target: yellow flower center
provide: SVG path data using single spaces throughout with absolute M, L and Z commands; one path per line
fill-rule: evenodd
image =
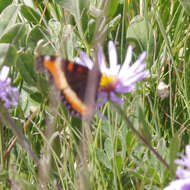
M 110 92 L 115 90 L 116 87 L 118 83 L 118 78 L 114 76 L 105 75 L 103 74 L 100 81 L 100 91 Z
M 100 81 L 100 87 L 106 87 L 111 85 L 115 83 L 116 81 L 116 77 L 105 75 L 103 74 Z

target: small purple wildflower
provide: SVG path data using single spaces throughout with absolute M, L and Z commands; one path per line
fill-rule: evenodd
M 0 72 L 0 102 L 3 102 L 5 107 L 8 108 L 11 106 L 17 106 L 18 102 L 18 98 L 19 94 L 18 89 L 14 87 L 11 87 L 11 80 L 9 77 L 8 79 L 9 67 L 5 66 L 4 65 Z
M 134 91 L 135 89 L 136 82 L 145 78 L 149 76 L 149 72 L 148 70 L 144 70 L 146 66 L 144 62 L 146 55 L 144 51 L 135 62 L 134 64 L 130 65 L 133 51 L 132 50 L 132 46 L 129 46 L 127 50 L 125 59 L 123 65 L 119 65 L 117 62 L 117 55 L 116 48 L 113 42 L 114 41 L 109 41 L 108 46 L 109 59 L 110 67 L 108 68 L 106 64 L 105 57 L 103 52 L 103 48 L 101 47 L 98 48 L 98 61 L 101 73 L 102 73 L 102 78 L 101 78 L 97 105 L 98 107 L 104 104 L 108 99 L 109 98 L 114 102 L 118 104 L 124 104 L 123 100 L 119 98 L 116 94 L 119 93 L 125 93 Z M 87 66 L 91 70 L 94 64 L 92 61 L 84 52 L 80 52 L 80 58 L 76 58 L 76 62 L 84 66 Z
M 187 145 L 185 150 L 186 156 L 181 154 L 180 155 L 182 159 L 179 159 L 175 160 L 175 163 L 181 165 L 181 166 L 178 166 L 176 173 L 176 175 L 178 179 L 170 183 L 168 187 L 164 188 L 164 190 L 190 190 L 190 145 Z M 186 168 L 185 169 L 181 167 L 182 166 Z

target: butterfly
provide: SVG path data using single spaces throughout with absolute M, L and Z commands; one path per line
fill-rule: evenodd
M 90 71 L 89 68 L 79 64 L 62 58 L 58 56 L 40 56 L 36 58 L 36 64 L 39 65 L 43 65 L 44 68 L 48 70 L 57 88 L 59 89 L 60 93 L 60 97 L 62 102 L 65 106 L 71 115 L 79 118 L 88 116 L 90 113 L 90 111 L 88 107 L 85 103 L 85 96 L 88 80 L 88 75 Z M 94 95 L 97 101 L 97 97 L 99 86 L 101 75 L 99 71 L 96 84 L 95 89 L 96 94 Z

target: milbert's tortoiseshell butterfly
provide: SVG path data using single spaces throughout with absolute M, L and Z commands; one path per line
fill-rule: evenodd
M 85 96 L 87 84 L 88 82 L 88 74 L 90 71 L 88 68 L 77 63 L 69 61 L 58 56 L 40 56 L 36 58 L 36 63 L 37 65 L 42 64 L 49 72 L 51 77 L 52 76 L 53 77 L 55 85 L 57 86 L 60 91 L 60 96 L 63 103 L 68 110 L 71 115 L 79 118 L 88 116 L 89 112 L 88 106 L 84 103 Z M 100 71 L 98 74 L 96 89 L 95 88 L 96 94 L 96 100 L 101 76 Z

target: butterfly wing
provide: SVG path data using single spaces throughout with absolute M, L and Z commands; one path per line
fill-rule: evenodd
M 70 61 L 53 56 L 39 56 L 41 57 L 37 58 L 38 62 L 39 62 L 43 63 L 44 67 L 51 73 L 51 78 L 53 78 L 56 85 L 60 90 L 61 98 L 62 101 L 72 116 L 79 117 L 84 116 L 89 115 L 89 111 L 87 106 L 84 102 L 86 89 L 87 86 L 89 69 L 86 67 Z M 99 85 L 99 80 L 96 88 L 96 92 L 98 91 Z M 100 80 L 100 77 L 97 79 Z M 97 94 L 96 97 L 97 99 Z

